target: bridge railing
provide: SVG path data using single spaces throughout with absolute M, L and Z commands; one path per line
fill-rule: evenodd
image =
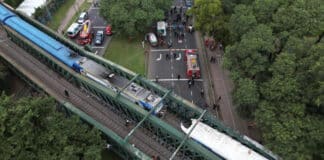
M 116 99 L 116 93 L 109 89 L 105 88 L 98 84 L 86 78 L 75 72 L 56 59 L 52 57 L 39 48 L 34 48 L 32 43 L 26 40 L 14 31 L 9 28 L 5 27 L 13 41 L 32 54 L 57 72 L 64 76 L 64 77 L 82 88 L 84 88 L 99 97 L 110 105 L 115 107 L 113 110 L 122 114 L 132 119 L 137 122 L 144 118 L 147 113 L 145 110 L 121 96 Z M 182 139 L 185 135 L 166 123 L 154 116 L 149 116 L 145 122 L 140 126 L 144 131 L 148 131 L 147 134 L 151 134 L 153 138 L 163 146 L 172 151 L 179 145 Z M 194 159 L 218 159 L 220 158 L 199 144 L 192 140 L 188 140 L 180 150 L 179 155 L 185 155 Z
M 64 37 L 49 29 L 45 26 L 21 13 L 18 13 L 23 19 L 30 23 L 59 41 L 64 44 L 78 53 L 91 59 L 101 64 L 112 71 L 130 80 L 137 74 L 121 66 L 103 58 L 86 51 L 80 47 Z M 254 144 L 246 139 L 241 135 L 235 131 L 229 128 L 224 126 L 224 124 L 217 120 L 215 116 L 207 112 L 204 116 L 202 121 L 212 127 L 226 134 L 259 153 L 269 159 L 277 159 L 271 155 L 268 150 L 258 147 Z M 204 111 L 197 106 L 192 104 L 188 101 L 172 93 L 170 96 L 166 97 L 166 101 L 168 104 L 168 109 L 169 109 L 178 116 L 182 118 L 187 120 L 193 118 L 197 118 Z M 145 78 L 140 76 L 135 81 L 144 87 L 153 91 L 157 93 L 162 96 L 168 92 L 168 90 L 152 82 Z

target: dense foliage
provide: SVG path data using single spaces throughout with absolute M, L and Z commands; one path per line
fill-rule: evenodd
M 164 13 L 171 7 L 172 0 L 114 0 L 100 0 L 100 12 L 102 16 L 112 24 L 114 31 L 118 31 L 116 33 L 130 36 L 134 36 L 140 33 L 145 33 L 148 28 L 152 26 L 154 22 L 164 19 Z
M 23 2 L 23 0 L 4 0 L 4 2 L 8 4 L 14 8 L 18 7 L 21 2 Z
M 322 0 L 310 0 L 306 1 L 298 0 L 259 0 L 231 3 L 227 0 L 222 0 L 227 4 L 234 6 L 234 10 L 228 10 L 230 17 L 226 26 L 229 32 L 230 42 L 226 49 L 224 61 L 224 66 L 230 70 L 232 78 L 236 84 L 235 89 L 233 94 L 234 100 L 240 111 L 246 112 L 249 117 L 255 119 L 259 127 L 262 129 L 264 141 L 267 146 L 285 159 L 324 159 L 324 70 L 324 42 L 323 38 L 324 32 L 324 4 Z
M 27 98 L 15 101 L 3 94 L 0 98 L 0 154 L 2 160 L 17 159 L 29 160 L 30 159 L 67 159 L 71 160 L 88 159 L 101 159 L 101 150 L 103 146 L 103 142 L 101 139 L 100 134 L 97 130 L 89 128 L 89 126 L 82 124 L 78 118 L 74 116 L 67 118 L 60 112 L 55 111 L 55 103 L 52 99 L 46 98 L 37 98 L 35 99 Z

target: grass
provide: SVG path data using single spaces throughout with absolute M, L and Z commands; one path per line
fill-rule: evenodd
M 144 49 L 142 48 L 141 41 L 142 41 L 140 38 L 136 38 L 130 41 L 126 38 L 118 37 L 113 37 L 106 51 L 105 50 L 104 58 L 123 66 L 133 71 L 142 75 L 145 75 L 145 58 Z
M 91 3 L 87 2 L 87 0 L 79 7 L 79 8 L 75 15 L 71 18 L 68 24 L 64 29 L 65 32 L 69 26 L 74 22 L 76 22 L 77 19 L 82 11 L 86 11 L 91 7 Z
M 47 25 L 48 26 L 52 29 L 56 31 L 59 27 L 62 21 L 65 17 L 69 9 L 74 3 L 77 0 L 66 0 L 61 6 L 52 16 L 51 22 L 50 20 Z

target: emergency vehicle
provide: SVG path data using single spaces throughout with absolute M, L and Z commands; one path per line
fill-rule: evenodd
M 82 45 L 90 44 L 92 40 L 91 28 L 91 24 L 90 20 L 86 20 L 83 24 L 83 27 L 80 33 L 78 41 L 79 44 Z
M 198 62 L 198 56 L 196 52 L 194 51 L 196 50 L 187 49 L 189 50 L 185 50 L 185 55 L 184 59 L 186 62 L 187 67 L 186 74 L 188 78 L 200 78 L 201 74 L 200 76 L 200 68 Z

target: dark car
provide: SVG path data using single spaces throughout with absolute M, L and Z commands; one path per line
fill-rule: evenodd
M 104 32 L 102 31 L 97 31 L 95 37 L 95 45 L 101 45 L 103 43 L 104 37 Z

